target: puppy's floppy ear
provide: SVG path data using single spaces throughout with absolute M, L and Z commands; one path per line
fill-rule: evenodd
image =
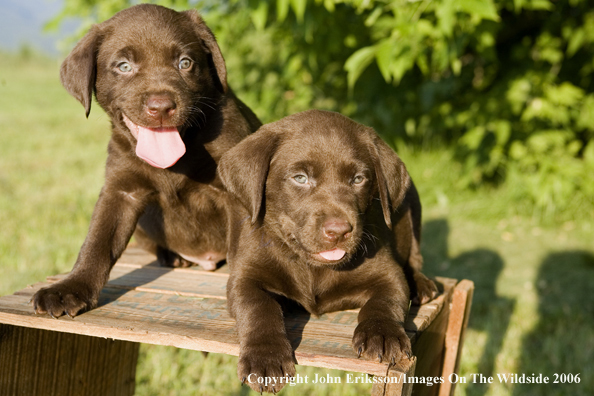
M 224 93 L 226 93 L 228 89 L 227 80 L 227 73 L 224 59 L 214 35 L 210 29 L 208 28 L 199 14 L 196 10 L 183 11 L 194 23 L 196 32 L 203 41 L 212 58 L 213 67 L 219 82 L 219 89 Z
M 96 57 L 101 37 L 98 26 L 93 26 L 90 30 L 77 44 L 61 65 L 60 76 L 62 84 L 68 92 L 84 106 L 87 118 L 89 116 L 92 100 L 92 95 L 94 90 L 96 77 L 97 61 Z
M 269 124 L 263 126 L 254 133 L 243 140 L 223 155 L 219 163 L 217 171 L 226 189 L 238 198 L 250 212 L 253 225 L 257 221 L 260 211 L 265 192 L 265 188 L 270 162 L 280 141 L 278 130 Z
M 411 185 L 411 179 L 402 160 L 397 155 L 377 134 L 373 129 L 369 128 L 369 132 L 372 137 L 370 152 L 374 167 L 384 218 L 388 227 L 392 228 L 391 214 L 399 207 Z

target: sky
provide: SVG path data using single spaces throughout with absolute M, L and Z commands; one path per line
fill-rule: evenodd
M 63 0 L 0 0 L 0 50 L 17 51 L 25 44 L 30 46 L 49 55 L 57 55 L 60 53 L 57 44 L 62 38 L 71 34 L 76 28 L 76 22 L 67 24 L 59 33 L 47 33 L 43 32 L 43 26 L 61 10 Z

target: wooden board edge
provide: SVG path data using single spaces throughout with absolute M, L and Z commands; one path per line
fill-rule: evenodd
M 442 374 L 444 380 L 439 389 L 439 396 L 444 396 L 453 395 L 455 387 L 448 379 L 453 374 L 458 372 L 461 353 L 463 345 L 463 340 L 470 314 L 474 289 L 474 282 L 465 279 L 459 282 L 455 287 L 450 310 L 450 315 L 446 332 L 445 343 L 445 353 Z
M 141 343 L 170 346 L 187 349 L 217 353 L 223 353 L 231 355 L 238 356 L 240 346 L 236 345 L 209 340 L 199 339 L 182 335 L 165 334 L 155 331 L 115 328 L 111 326 L 103 326 L 96 324 L 90 326 L 83 322 L 70 321 L 69 326 L 64 326 L 60 319 L 54 319 L 50 317 L 39 317 L 31 316 L 28 320 L 24 320 L 23 315 L 4 311 L 0 313 L 0 323 L 16 326 L 68 333 L 94 337 L 127 341 Z M 109 337 L 104 335 L 109 333 Z
M 185 349 L 215 353 L 221 353 L 235 356 L 239 356 L 239 345 L 210 340 L 200 339 L 184 335 L 164 334 L 157 331 L 139 330 L 116 328 L 94 324 L 90 326 L 82 322 L 78 323 L 74 322 L 69 323 L 70 326 L 66 326 L 58 319 L 31 316 L 28 320 L 24 320 L 23 315 L 16 313 L 0 312 L 0 323 L 9 325 L 95 337 L 158 345 L 171 346 Z M 385 375 L 387 365 L 355 358 L 350 359 L 346 358 L 311 354 L 296 351 L 295 353 L 298 364 L 302 365 L 379 375 Z M 404 371 L 409 369 L 408 364 L 405 360 L 398 368 Z M 108 338 L 104 335 L 109 333 Z

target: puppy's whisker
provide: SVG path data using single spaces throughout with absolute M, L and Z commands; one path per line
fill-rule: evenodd
M 207 103 L 203 102 L 199 102 L 199 103 L 204 105 L 212 109 L 212 110 L 216 110 L 217 109 L 213 106 Z
M 379 238 L 373 234 L 367 231 L 364 231 L 362 235 L 363 237 L 363 238 L 367 239 L 371 242 L 374 243 L 377 241 L 379 241 Z
M 191 111 L 189 119 L 190 123 L 195 122 L 196 122 L 195 126 L 200 127 L 200 122 L 202 121 L 205 125 L 207 122 L 207 117 L 203 110 L 198 107 L 191 107 L 189 110 Z M 194 117 L 198 115 L 198 118 Z

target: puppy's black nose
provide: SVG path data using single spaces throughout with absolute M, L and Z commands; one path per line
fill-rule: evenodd
M 176 109 L 176 105 L 174 101 L 167 95 L 151 95 L 146 102 L 147 112 L 151 117 L 159 120 L 164 121 L 172 117 L 175 113 Z
M 335 242 L 343 240 L 348 238 L 351 234 L 352 230 L 352 226 L 349 222 L 342 219 L 332 218 L 325 221 L 322 227 L 324 236 L 328 241 Z

